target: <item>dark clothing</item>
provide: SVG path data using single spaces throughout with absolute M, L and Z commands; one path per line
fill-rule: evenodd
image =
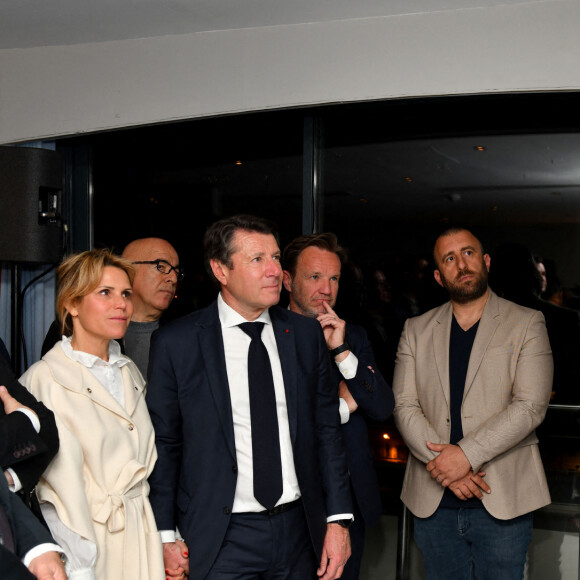
M 5 385 L 9 392 L 17 401 L 33 410 L 38 416 L 41 426 L 40 433 L 36 432 L 29 418 L 21 412 L 13 412 L 6 416 L 2 403 L 0 406 L 0 465 L 3 470 L 10 467 L 14 470 L 22 484 L 22 491 L 25 496 L 34 488 L 41 475 L 57 452 L 59 447 L 58 432 L 53 413 L 40 402 L 23 386 L 18 382 L 7 363 L 0 357 L 0 385 Z
M 362 327 L 346 323 L 345 339 L 351 351 L 358 359 L 357 373 L 353 379 L 344 379 L 333 358 L 331 362 L 336 393 L 341 379 L 346 381 L 349 390 L 358 405 L 357 409 L 341 427 L 346 453 L 352 493 L 359 513 L 355 513 L 355 521 L 351 527 L 351 538 L 352 556 L 347 562 L 342 577 L 348 580 L 358 578 L 364 543 L 365 527 L 376 524 L 382 513 L 381 498 L 370 445 L 366 420 L 384 421 L 391 415 L 394 407 L 394 394 L 378 369 L 373 354 L 373 350 L 366 333 Z
M 159 328 L 160 322 L 158 320 L 150 322 L 130 322 L 126 333 L 122 342 L 124 348 L 123 352 L 133 360 L 144 378 L 146 378 L 148 366 L 151 337 L 153 333 Z
M 467 371 L 471 352 L 479 324 L 479 321 L 466 331 L 461 328 L 453 314 L 450 338 L 449 357 L 450 401 L 451 431 L 449 443 L 456 444 L 463 438 L 462 415 L 462 407 Z M 465 500 L 461 500 L 447 487 L 439 507 L 446 508 L 483 508 L 482 501 L 475 497 Z
M 156 442 L 159 458 L 149 481 L 151 486 L 150 499 L 159 530 L 171 530 L 178 526 L 187 544 L 196 548 L 190 550 L 190 580 L 202 580 L 218 559 L 230 526 L 237 479 L 237 461 L 229 382 L 227 376 L 224 347 L 217 301 L 208 307 L 190 314 L 158 330 L 152 338 L 147 401 L 156 435 Z M 353 513 L 343 446 L 340 434 L 337 393 L 331 379 L 328 352 L 321 328 L 317 321 L 275 306 L 269 310 L 282 369 L 294 463 L 310 538 L 319 562 L 327 526 L 326 515 Z M 302 530 L 287 529 L 287 543 Z
M 25 568 L 21 561 L 28 551 L 41 543 L 55 543 L 49 533 L 17 496 L 10 492 L 5 478 L 2 474 L 0 478 L 0 505 L 7 517 L 11 529 L 15 547 L 15 554 L 0 544 L 0 577 L 4 580 L 33 580 L 34 576 Z M 0 419 L 0 427 L 6 422 L 6 416 Z M 0 435 L 0 445 L 3 445 L 3 440 Z
M 9 353 L 3 341 L 0 338 L 0 358 L 4 359 L 10 366 L 11 364 L 11 358 Z

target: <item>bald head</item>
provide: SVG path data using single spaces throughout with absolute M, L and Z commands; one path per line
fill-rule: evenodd
M 159 319 L 161 315 L 169 306 L 174 296 L 177 283 L 177 275 L 173 269 L 168 275 L 158 271 L 155 264 L 135 264 L 136 273 L 133 285 L 133 298 L 134 312 L 132 320 L 139 322 L 149 322 Z M 144 238 L 130 242 L 123 251 L 122 256 L 132 262 L 152 262 L 156 260 L 162 260 L 173 266 L 178 266 L 179 260 L 177 253 L 171 244 L 165 240 L 158 238 Z

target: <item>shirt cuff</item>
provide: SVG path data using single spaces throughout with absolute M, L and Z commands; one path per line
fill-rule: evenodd
M 24 565 L 28 568 L 33 559 L 45 553 L 55 551 L 53 552 L 63 553 L 63 550 L 58 545 L 50 543 L 44 543 L 36 546 L 27 552 L 22 561 Z
M 341 424 L 344 424 L 348 422 L 350 417 L 350 412 L 348 406 L 348 404 L 345 399 L 341 398 L 339 398 L 339 412 L 340 416 Z
M 20 491 L 22 488 L 22 484 L 18 476 L 14 471 L 14 470 L 10 467 L 6 469 L 10 474 L 13 480 L 14 484 L 9 486 L 10 491 L 14 493 Z
M 357 372 L 358 364 L 358 360 L 356 356 L 351 351 L 344 360 L 336 363 L 340 372 L 345 379 L 351 379 L 355 377 Z
M 176 532 L 173 530 L 160 530 L 160 535 L 162 544 L 163 543 L 174 543 L 176 540 Z
M 354 521 L 354 515 L 351 513 L 346 513 L 342 514 L 336 514 L 332 516 L 327 517 L 327 523 L 332 523 L 333 521 L 342 520 L 350 520 Z
M 96 576 L 94 568 L 84 568 L 80 569 L 74 570 L 67 572 L 67 576 L 68 580 L 96 580 Z
M 15 410 L 22 413 L 23 413 L 28 417 L 32 424 L 36 432 L 39 433 L 41 428 L 40 422 L 38 417 L 35 412 L 29 409 L 25 408 L 19 408 Z

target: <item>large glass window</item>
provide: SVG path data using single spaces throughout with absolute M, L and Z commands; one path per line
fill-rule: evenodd
M 580 100 L 577 94 L 499 95 L 405 100 L 379 103 L 341 105 L 283 112 L 266 112 L 135 129 L 63 141 L 60 145 L 89 147 L 92 157 L 95 244 L 121 248 L 132 239 L 148 236 L 165 237 L 175 245 L 187 274 L 174 306 L 180 314 L 205 305 L 213 296 L 203 272 L 201 240 L 207 225 L 218 218 L 242 212 L 262 215 L 279 223 L 283 244 L 303 232 L 306 220 L 321 231 L 334 231 L 352 256 L 342 278 L 337 309 L 347 320 L 364 325 L 374 346 L 379 367 L 390 381 L 400 332 L 405 318 L 421 313 L 447 299 L 433 280 L 431 254 L 435 234 L 448 225 L 462 225 L 475 229 L 493 256 L 507 243 L 521 244 L 546 268 L 548 285 L 540 290 L 541 298 L 573 310 L 580 306 L 580 168 L 580 120 L 576 113 Z M 553 406 L 539 435 L 554 504 L 537 514 L 527 578 L 572 578 L 578 566 L 579 491 L 578 410 Z M 371 426 L 371 436 L 382 490 L 385 517 L 380 529 L 370 532 L 362 579 L 395 578 L 395 550 L 401 511 L 399 495 L 408 450 L 391 422 Z M 562 371 L 555 387 L 553 404 L 580 403 L 577 338 L 573 330 L 560 342 Z M 304 200 L 304 159 L 312 150 L 321 152 L 316 182 L 322 197 Z M 420 555 L 412 548 L 407 568 L 412 578 L 422 578 Z M 312 144 L 305 119 L 314 120 L 321 139 Z

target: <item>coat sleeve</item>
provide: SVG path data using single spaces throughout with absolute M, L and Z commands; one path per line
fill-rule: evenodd
M 484 463 L 511 449 L 527 437 L 543 421 L 548 407 L 552 388 L 553 366 L 551 350 L 543 315 L 536 311 L 530 318 L 518 356 L 515 377 L 512 388 L 511 401 L 506 408 L 492 416 L 458 442 L 468 459 L 474 471 L 478 471 Z
M 166 345 L 160 338 L 158 333 L 154 333 L 151 343 L 148 371 L 148 385 L 146 399 L 155 432 L 158 459 L 154 469 L 149 478 L 150 490 L 150 500 L 159 530 L 175 530 L 176 526 L 175 504 L 180 470 L 182 451 L 181 416 L 178 395 L 178 382 L 172 367 L 171 358 L 166 351 Z
M 54 415 L 44 404 L 40 402 L 23 386 L 16 379 L 6 362 L 0 358 L 0 384 L 5 385 L 11 396 L 35 412 L 39 419 L 41 428 L 37 434 L 29 419 L 22 413 L 16 412 L 5 416 L 2 436 L 0 440 L 0 461 L 3 469 L 10 467 L 14 470 L 21 482 L 25 494 L 29 493 L 34 487 L 52 459 L 57 453 L 59 446 L 59 438 Z
M 394 406 L 394 394 L 376 365 L 372 348 L 364 328 L 347 328 L 348 335 L 347 340 L 351 346 L 353 354 L 357 357 L 358 362 L 356 375 L 351 379 L 345 379 L 349 390 L 361 411 L 370 419 L 377 421 L 384 421 L 392 414 Z
M 426 447 L 426 441 L 437 443 L 448 443 L 446 439 L 437 432 L 425 415 L 420 403 L 416 385 L 417 341 L 412 328 L 413 319 L 409 319 L 405 323 L 398 347 L 393 383 L 395 402 L 394 416 L 396 426 L 412 454 L 421 462 L 426 463 L 438 455 Z

